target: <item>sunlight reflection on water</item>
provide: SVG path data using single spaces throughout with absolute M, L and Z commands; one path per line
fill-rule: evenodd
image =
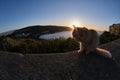
M 72 37 L 72 31 L 61 31 L 63 32 L 58 32 L 51 34 L 45 34 L 40 36 L 40 38 L 45 39 L 51 39 L 63 37 L 66 38 Z
M 40 36 L 41 39 L 53 39 L 62 37 L 67 38 L 72 37 L 72 31 L 61 31 L 63 32 L 58 32 L 51 34 L 45 34 Z M 104 32 L 101 31 L 97 31 L 98 35 L 100 35 Z

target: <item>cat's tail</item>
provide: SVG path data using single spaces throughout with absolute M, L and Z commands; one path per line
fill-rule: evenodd
M 96 53 L 99 55 L 103 56 L 107 58 L 111 58 L 110 59 L 112 58 L 112 53 L 111 55 L 110 51 L 104 49 L 98 48 L 96 48 Z

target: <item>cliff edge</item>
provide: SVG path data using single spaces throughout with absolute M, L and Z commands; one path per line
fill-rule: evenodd
M 120 78 L 120 39 L 119 39 L 117 40 L 116 40 L 100 46 L 101 47 L 110 51 L 111 51 L 112 54 L 114 59 L 113 60 L 111 59 L 105 58 L 94 53 L 87 54 L 87 55 L 83 53 L 82 54 L 78 54 L 77 51 L 74 51 L 65 53 L 47 54 L 28 54 L 24 55 L 16 53 L 0 52 L 0 80 L 119 80 Z

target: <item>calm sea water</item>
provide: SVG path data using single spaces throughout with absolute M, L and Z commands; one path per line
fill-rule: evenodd
M 45 34 L 40 36 L 40 38 L 45 39 L 51 39 L 63 37 L 66 38 L 72 37 L 72 31 L 61 31 L 63 32 L 58 32 L 51 34 Z
M 61 31 L 63 32 L 58 32 L 51 34 L 45 34 L 40 36 L 40 38 L 45 39 L 53 39 L 62 37 L 67 38 L 72 37 L 72 31 Z M 98 31 L 99 36 L 101 34 L 103 33 L 100 31 Z

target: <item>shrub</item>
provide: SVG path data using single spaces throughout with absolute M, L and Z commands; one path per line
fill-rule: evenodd
M 74 50 L 79 49 L 79 44 L 76 42 L 71 38 L 66 39 L 64 38 L 55 39 L 45 40 L 29 39 L 15 39 L 7 37 L 8 38 L 4 38 L 0 41 L 0 45 L 1 49 L 0 50 L 5 51 L 15 52 L 22 53 L 57 53 L 70 51 Z
M 77 50 L 79 49 L 79 45 L 76 41 L 75 42 L 73 38 L 69 38 L 67 39 L 60 37 L 62 38 L 56 39 L 45 40 L 33 39 L 15 39 L 8 37 L 3 37 L 5 38 L 1 38 L 0 43 L 0 50 L 3 51 L 8 51 L 12 52 L 25 53 L 23 54 L 28 53 L 58 53 L 70 51 Z M 120 38 L 120 36 L 112 35 L 108 32 L 106 31 L 101 35 L 100 36 L 100 44 L 106 43 L 116 39 Z
M 117 39 L 120 38 L 120 36 L 116 35 L 110 34 L 110 32 L 104 31 L 102 35 L 100 35 L 100 44 L 103 44 Z

